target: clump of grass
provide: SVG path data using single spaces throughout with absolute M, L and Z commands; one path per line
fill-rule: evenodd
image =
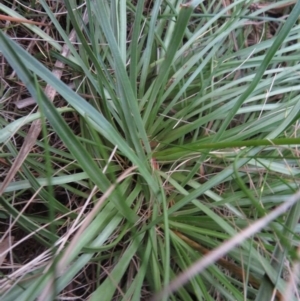
M 291 267 L 296 262 L 300 208 L 298 204 L 299 168 L 298 154 L 299 134 L 299 26 L 296 22 L 300 11 L 300 6 L 283 0 L 268 6 L 254 1 L 193 1 L 186 3 L 179 1 L 88 1 L 76 4 L 69 0 L 52 6 L 41 0 L 39 6 L 0 4 L 0 11 L 14 18 L 33 18 L 38 11 L 41 17 L 38 21 L 48 25 L 43 27 L 26 23 L 8 24 L 0 35 L 0 48 L 3 58 L 1 89 L 3 93 L 0 136 L 2 144 L 1 230 L 4 235 L 0 259 L 3 268 L 0 292 L 2 300 L 50 300 L 67 298 L 89 300 L 139 300 L 152 298 L 166 300 L 269 300 L 291 294 L 288 300 L 297 299 L 297 282 L 292 286 L 296 273 Z M 198 269 L 196 263 L 202 256 L 210 265 Z M 218 256 L 213 258 L 213 250 L 219 250 Z M 184 277 L 175 278 L 186 270 Z M 162 291 L 163 295 L 153 295 Z

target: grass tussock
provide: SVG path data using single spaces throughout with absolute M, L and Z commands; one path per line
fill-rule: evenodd
M 0 4 L 1 99 L 0 106 L 0 232 L 0 292 L 1 300 L 160 300 L 256 300 L 299 300 L 298 258 L 300 205 L 299 185 L 299 153 L 300 69 L 299 24 L 300 4 L 296 1 L 154 1 L 51 1 L 40 0 L 26 3 L 6 1 Z

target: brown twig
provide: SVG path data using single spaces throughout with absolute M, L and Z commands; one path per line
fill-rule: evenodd
M 217 262 L 219 265 L 226 269 L 231 273 L 237 278 L 242 281 L 246 280 L 245 279 L 245 272 L 242 268 L 231 262 L 223 258 L 220 258 Z M 190 239 L 181 233 L 177 231 L 173 231 L 174 233 L 184 241 L 191 247 L 196 250 L 205 255 L 210 253 L 210 250 Z M 249 274 L 248 276 L 248 280 L 251 285 L 252 286 L 257 289 L 260 287 L 261 281 Z M 276 294 L 276 295 L 278 299 L 282 298 L 281 294 L 277 289 Z
M 18 18 L 4 15 L 0 14 L 0 20 L 7 21 L 9 21 L 19 23 L 23 23 L 35 25 L 45 26 L 49 26 L 49 24 L 34 21 L 21 18 Z

